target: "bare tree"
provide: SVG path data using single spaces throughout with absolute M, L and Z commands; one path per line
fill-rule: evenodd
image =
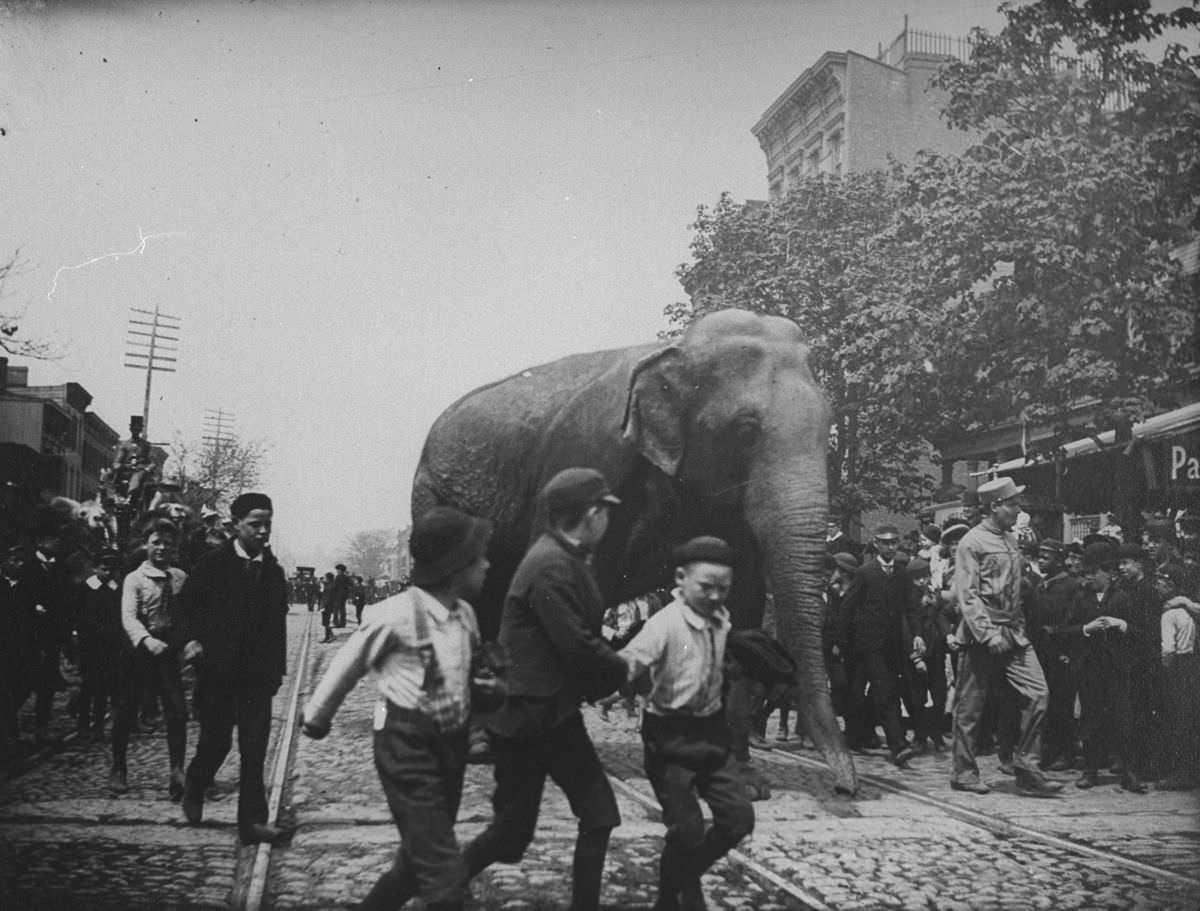
M 341 562 L 345 563 L 351 572 L 365 577 L 378 577 L 386 574 L 397 550 L 397 531 L 393 528 L 385 528 L 358 532 L 346 538 L 341 545 Z
M 8 279 L 24 273 L 19 260 L 19 250 L 15 250 L 8 260 L 0 265 L 0 353 L 45 360 L 62 357 L 62 346 L 58 341 L 48 338 L 31 338 L 22 334 L 21 325 L 28 312 L 28 304 L 14 307 L 7 302 L 4 287 Z
M 224 513 L 237 495 L 259 486 L 270 446 L 262 439 L 244 440 L 235 436 L 217 441 L 199 442 L 185 439 L 177 434 L 169 450 L 164 478 L 176 480 L 180 487 L 180 500 L 198 512 L 206 504 Z

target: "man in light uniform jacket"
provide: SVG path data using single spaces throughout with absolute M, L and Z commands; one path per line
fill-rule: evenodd
M 962 618 L 956 635 L 962 646 L 957 682 L 951 787 L 956 790 L 987 794 L 989 788 L 980 778 L 975 755 L 976 738 L 993 674 L 1000 673 L 1019 696 L 1021 708 L 1020 737 L 1014 751 L 1013 762 L 1018 794 L 1037 797 L 1052 796 L 1061 791 L 1061 783 L 1048 781 L 1038 766 L 1042 735 L 1048 703 L 1048 692 L 1042 668 L 1026 631 L 1021 606 L 1021 577 L 1023 561 L 1013 529 L 1020 511 L 1023 486 L 1016 485 L 1010 477 L 1000 477 L 981 485 L 977 491 L 981 508 L 986 511 L 983 520 L 962 537 L 955 554 L 954 592 Z

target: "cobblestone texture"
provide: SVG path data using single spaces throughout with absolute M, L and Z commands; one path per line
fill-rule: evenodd
M 921 755 L 907 772 L 897 770 L 880 754 L 855 756 L 866 782 L 853 801 L 833 794 L 831 777 L 812 751 L 792 741 L 754 760 L 773 788 L 772 799 L 756 803 L 757 830 L 739 850 L 755 865 L 750 868 L 727 858 L 704 878 L 711 909 L 782 911 L 806 907 L 837 909 L 1162 909 L 1178 911 L 1200 907 L 1200 793 L 1158 792 L 1136 797 L 1108 784 L 1085 793 L 1068 786 L 1059 800 L 1033 800 L 1014 796 L 1012 780 L 997 773 L 994 757 L 983 759 L 985 777 L 997 790 L 984 797 L 949 791 L 947 754 Z M 130 749 L 130 792 L 117 798 L 107 792 L 108 748 L 73 744 L 41 759 L 36 768 L 0 784 L 0 909 L 221 908 L 230 904 L 235 876 L 251 854 L 236 845 L 236 752 L 228 759 L 201 827 L 187 827 L 166 795 L 165 744 L 160 733 L 135 737 Z M 281 909 L 341 908 L 362 897 L 390 861 L 398 840 L 373 767 L 370 730 L 371 686 L 366 681 L 351 693 L 328 738 L 318 742 L 300 739 L 280 818 L 295 827 L 290 840 L 273 853 L 265 906 Z M 574 821 L 560 792 L 550 786 L 535 841 L 520 865 L 493 867 L 474 882 L 472 908 L 538 911 L 567 908 Z M 602 900 L 608 910 L 650 908 L 663 832 L 656 812 L 618 789 L 623 824 L 612 836 Z M 607 765 L 634 791 L 649 797 L 633 722 L 615 713 L 610 723 L 588 709 L 587 721 Z M 461 838 L 468 839 L 490 819 L 491 766 L 469 766 L 460 823 Z M 293 663 L 308 615 L 292 613 Z M 317 675 L 337 647 L 314 644 Z M 770 882 L 764 871 L 795 885 L 791 893 Z M 971 823 L 973 811 L 988 814 L 990 829 Z M 277 724 L 286 709 L 284 690 L 277 701 Z M 1121 858 L 1182 874 L 1175 878 Z M 197 737 L 194 724 L 189 733 L 189 757 Z

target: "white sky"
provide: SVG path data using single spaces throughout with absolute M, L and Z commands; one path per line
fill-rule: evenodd
M 695 210 L 728 190 L 737 198 L 766 198 L 766 161 L 749 129 L 779 94 L 826 50 L 873 53 L 900 33 L 906 13 L 913 28 L 964 35 L 972 24 L 997 27 L 996 3 L 948 0 L 517 2 L 201 2 L 39 4 L 0 2 L 0 259 L 19 249 L 23 271 L 4 286 L 0 313 L 29 307 L 22 328 L 67 342 L 63 360 L 29 363 L 32 384 L 79 382 L 94 395 L 93 410 L 120 432 L 142 407 L 145 374 L 122 367 L 129 307 L 154 308 L 183 318 L 177 374 L 155 374 L 150 438 L 201 437 L 205 408 L 233 412 L 239 433 L 271 444 L 266 489 L 276 503 L 276 546 L 286 561 L 324 561 L 332 547 L 357 530 L 407 524 L 411 482 L 426 430 L 448 403 L 479 385 L 566 354 L 647 342 L 666 326 L 662 307 L 683 297 L 673 271 L 688 258 Z

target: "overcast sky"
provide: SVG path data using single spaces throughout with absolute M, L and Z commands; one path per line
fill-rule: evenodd
M 688 258 L 694 212 L 728 190 L 737 198 L 766 198 L 766 161 L 750 129 L 779 94 L 826 50 L 874 53 L 900 34 L 906 13 L 913 28 L 964 35 L 972 24 L 997 27 L 996 3 L 965 0 L 792 0 L 788 2 L 379 2 L 13 3 L 0 0 L 0 257 L 19 249 L 20 272 L 4 286 L 0 314 L 28 307 L 22 330 L 59 339 L 67 352 L 58 362 L 27 362 L 35 385 L 78 381 L 94 395 L 93 410 L 121 433 L 142 406 L 144 374 L 122 367 L 130 307 L 159 308 L 183 320 L 177 374 L 155 374 L 149 436 L 157 442 L 201 437 L 205 408 L 233 413 L 237 432 L 271 445 L 265 489 L 276 499 L 276 547 L 286 559 L 321 562 L 353 531 L 407 525 L 412 478 L 427 427 L 450 402 L 477 386 L 565 354 L 649 342 L 666 324 L 662 308 L 683 296 L 674 269 Z

